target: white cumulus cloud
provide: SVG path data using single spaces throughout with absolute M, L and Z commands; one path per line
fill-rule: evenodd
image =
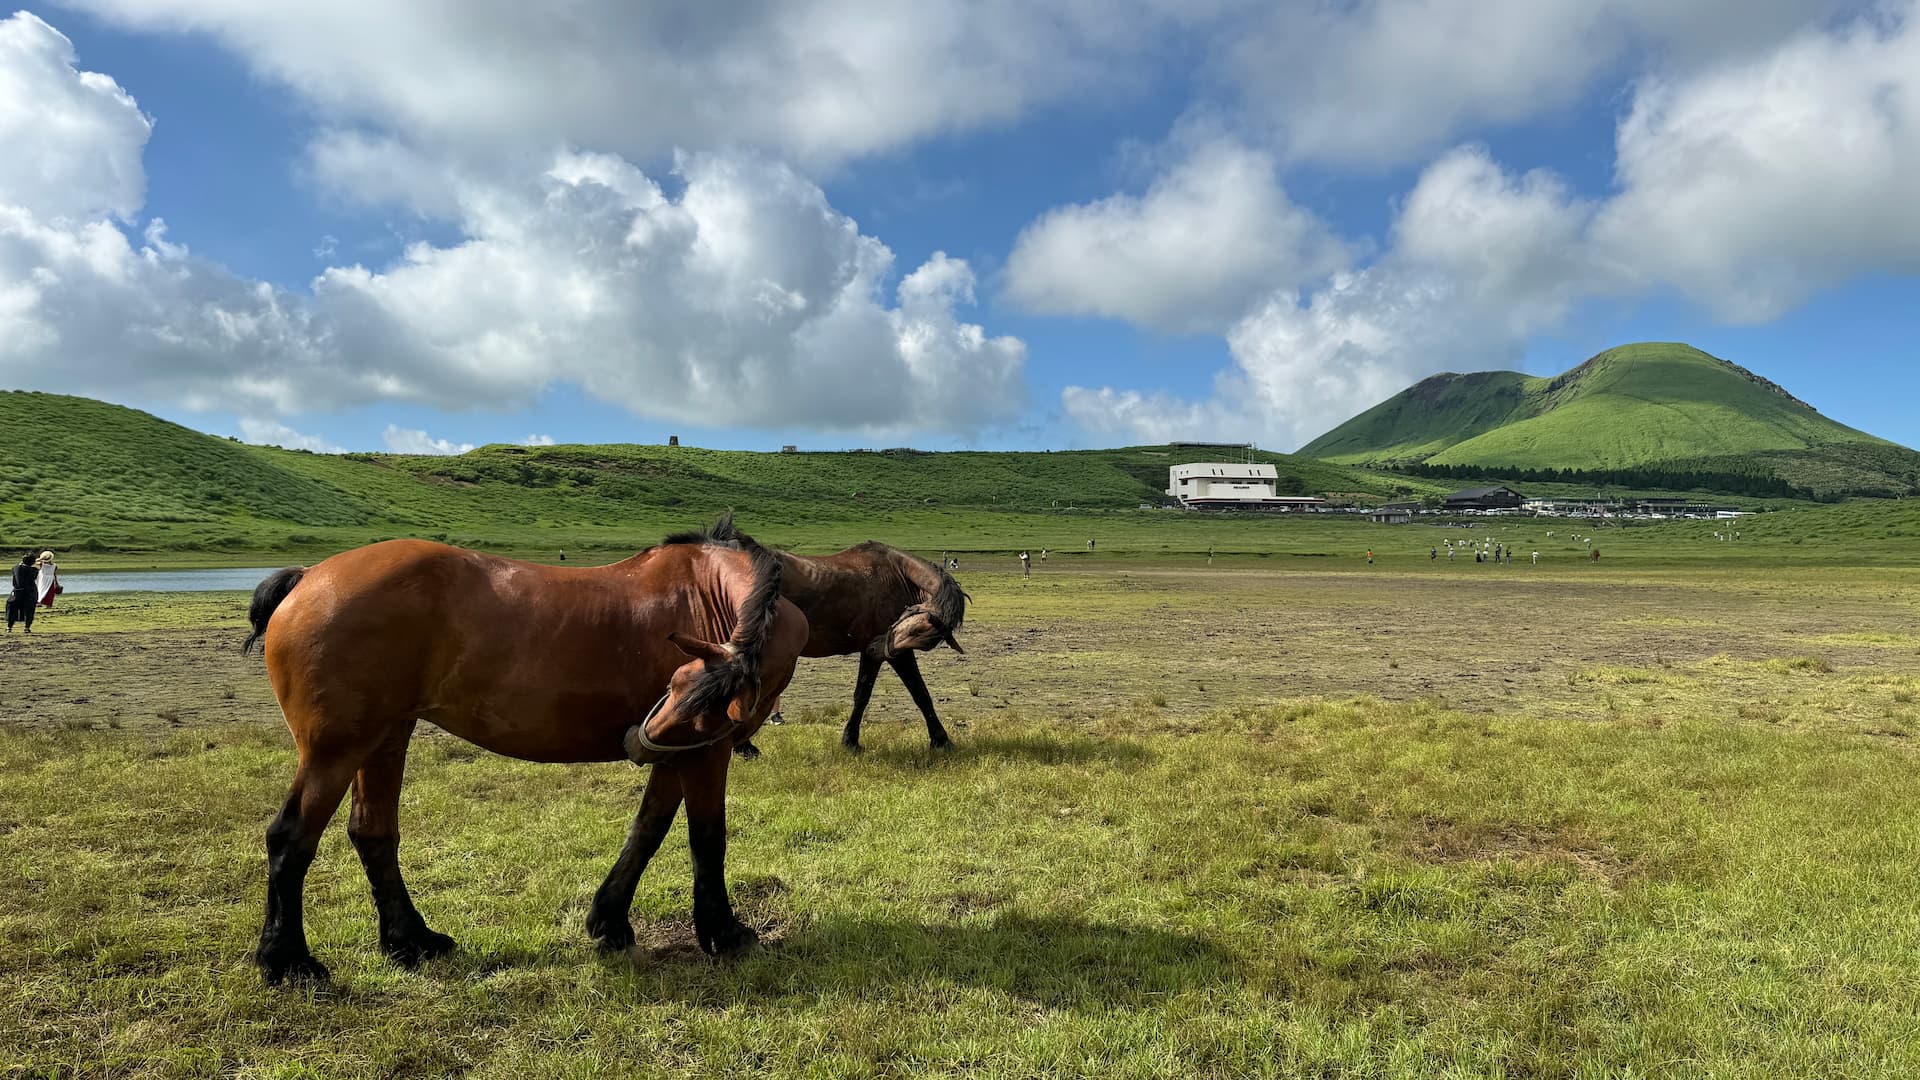
M 1125 194 L 1049 211 L 1021 232 L 1006 266 L 1007 294 L 1025 307 L 1042 313 L 1110 316 L 1175 331 L 1219 331 L 1244 314 L 1264 295 L 1320 277 L 1345 262 L 1345 252 L 1315 216 L 1290 202 L 1277 179 L 1273 159 L 1231 139 L 1218 138 L 1194 148 L 1139 196 Z
M 1912 274 L 1920 270 L 1920 25 L 1914 4 L 1902 4 L 1831 33 L 1805 32 L 1771 53 L 1682 80 L 1651 78 L 1640 85 L 1618 131 L 1616 172 L 1623 191 L 1608 204 L 1598 224 L 1598 241 L 1618 259 L 1692 297 L 1731 321 L 1763 321 L 1776 317 L 1814 292 L 1868 271 Z
M 470 443 L 456 443 L 444 438 L 435 438 L 424 430 L 403 428 L 389 423 L 383 433 L 383 443 L 387 450 L 400 454 L 447 456 L 463 454 L 476 448 Z
M 1287 157 L 1375 168 L 1420 160 L 1468 132 L 1523 121 L 1567 106 L 1638 51 L 1681 71 L 1770 48 L 1789 32 L 1849 6 L 1842 0 L 1593 0 L 1358 0 L 1340 4 L 1275 4 L 1262 6 L 1228 35 L 1220 70 L 1249 127 L 1272 139 Z
M 518 445 L 534 447 L 552 446 L 556 444 L 555 438 L 551 435 L 534 433 L 524 436 L 516 441 Z
M 145 224 L 136 244 L 117 220 L 137 213 L 144 119 L 122 90 L 74 67 L 71 44 L 41 21 L 23 13 L 0 23 L 0 41 L 27 43 L 0 53 L 12 102 L 0 111 L 41 155 L 30 171 L 9 162 L 0 173 L 0 378 L 16 384 L 276 417 L 395 399 L 453 408 L 524 406 L 553 383 L 570 383 L 642 415 L 727 426 L 772 425 L 855 431 L 966 430 L 1012 418 L 1024 407 L 1024 344 L 962 320 L 958 311 L 974 299 L 968 263 L 937 254 L 888 293 L 893 253 L 829 204 L 819 187 L 786 165 L 748 153 L 682 154 L 674 166 L 676 194 L 619 155 L 562 151 L 521 172 L 474 168 L 385 140 L 359 143 L 354 164 L 412 184 L 434 175 L 439 204 L 463 239 L 443 245 L 414 244 L 391 266 L 329 266 L 302 292 L 243 279 L 170 240 L 158 218 Z M 30 107 L 38 101 L 77 101 L 97 115 L 88 123 Z
M 240 438 L 245 442 L 259 445 L 276 446 L 288 449 L 303 449 L 318 453 L 345 453 L 344 449 L 319 436 L 303 433 L 279 421 L 254 418 L 243 418 L 239 420 Z
M 29 207 L 47 218 L 76 222 L 107 216 L 130 218 L 145 201 L 145 179 L 141 157 L 152 126 L 130 95 L 108 75 L 78 70 L 71 41 L 33 14 L 23 11 L 0 21 L 0 149 L 0 204 Z
M 1073 388 L 1062 399 L 1068 414 L 1088 428 L 1160 441 L 1221 431 L 1290 448 L 1402 389 L 1425 374 L 1448 367 L 1475 370 L 1514 360 L 1526 338 L 1557 325 L 1579 298 L 1613 287 L 1608 270 L 1591 257 L 1583 236 L 1594 210 L 1547 173 L 1509 176 L 1477 146 L 1447 153 L 1427 169 L 1403 202 L 1387 253 L 1362 270 L 1336 273 L 1310 293 L 1287 289 L 1272 294 L 1225 333 L 1234 366 L 1217 380 L 1213 399 L 1202 402 Z
M 466 148 L 549 147 L 556 142 L 602 148 L 643 162 L 683 147 L 711 150 L 754 147 L 807 163 L 832 164 L 930 136 L 1012 121 L 1038 104 L 1134 82 L 1133 57 L 1157 45 L 1162 29 L 1208 13 L 1165 2 L 1031 4 L 1020 0 L 931 0 L 909 4 L 876 4 L 854 0 L 766 0 L 704 5 L 575 0 L 562 9 L 512 0 L 434 0 L 398 5 L 378 0 L 334 0 L 328 4 L 236 2 L 232 0 L 73 0 L 75 6 L 121 25 L 151 30 L 205 32 L 227 45 L 262 77 L 284 84 L 348 126 L 367 123 L 419 142 Z

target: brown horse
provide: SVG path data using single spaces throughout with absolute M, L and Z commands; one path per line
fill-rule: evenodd
M 661 547 L 599 569 L 544 567 L 420 541 L 388 541 L 339 554 L 311 568 L 279 570 L 256 589 L 249 614 L 253 630 L 242 650 L 264 635 L 268 673 L 298 750 L 300 763 L 283 808 L 267 831 L 268 875 L 266 915 L 255 959 L 268 981 L 328 976 L 309 950 L 302 923 L 303 881 L 322 833 L 349 786 L 353 796 L 348 831 L 372 886 L 383 952 L 407 966 L 452 950 L 453 940 L 428 928 L 408 894 L 397 859 L 399 794 L 410 737 L 419 718 L 499 754 L 541 762 L 656 761 L 625 846 L 593 902 L 587 930 L 607 948 L 626 948 L 635 938 L 627 916 L 638 879 L 684 800 L 688 809 L 696 932 L 701 948 L 715 955 L 746 947 L 757 937 L 734 916 L 724 881 L 726 777 L 731 748 L 758 728 L 787 684 L 807 636 L 805 618 L 779 594 L 782 563 L 746 538 L 727 545 Z
M 859 728 L 882 663 L 891 666 L 924 716 L 932 748 L 949 749 L 953 743 L 939 719 L 914 654 L 945 644 L 963 653 L 953 635 L 963 624 L 967 596 L 949 573 L 922 559 L 873 540 L 832 555 L 813 557 L 777 552 L 783 563 L 782 593 L 805 613 L 811 633 L 802 656 L 817 657 L 860 654 L 852 711 L 842 734 L 843 747 L 860 751 Z M 728 514 L 708 530 L 670 535 L 663 544 L 735 542 L 740 536 Z M 750 742 L 742 742 L 737 749 L 745 758 L 759 755 Z

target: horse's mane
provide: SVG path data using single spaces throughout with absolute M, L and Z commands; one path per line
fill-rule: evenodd
M 738 546 L 743 537 L 735 527 L 732 511 L 727 511 L 720 516 L 713 525 L 705 529 L 690 529 L 668 535 L 656 546 L 666 546 L 690 544 L 717 544 Z M 743 538 L 750 542 L 751 538 Z
M 949 572 L 922 559 L 917 561 L 938 575 L 938 583 L 924 603 L 941 628 L 949 635 L 961 628 L 965 615 L 965 608 L 968 596 Z
M 697 715 L 711 709 L 721 709 L 742 691 L 758 686 L 761 680 L 766 646 L 777 617 L 781 594 L 782 563 L 778 554 L 736 529 L 730 513 L 723 516 L 711 530 L 681 532 L 665 538 L 661 546 L 684 544 L 710 544 L 748 553 L 753 583 L 738 609 L 735 627 L 729 642 L 734 653 L 725 664 L 710 664 L 686 694 L 684 707 Z

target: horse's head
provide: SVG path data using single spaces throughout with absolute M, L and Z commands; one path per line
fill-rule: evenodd
M 780 691 L 761 679 L 751 678 L 743 668 L 733 644 L 709 642 L 676 632 L 667 639 L 690 658 L 671 675 L 667 692 L 642 723 L 630 729 L 624 745 L 630 759 L 638 763 L 655 763 L 681 751 L 701 748 L 723 741 L 730 745 L 753 735 L 777 706 Z
M 750 738 L 775 708 L 810 632 L 804 614 L 780 594 L 781 560 L 741 533 L 736 540 L 750 558 L 750 573 L 731 639 L 719 644 L 676 631 L 666 637 L 688 659 L 671 673 L 666 693 L 641 722 L 628 729 L 623 744 L 629 758 L 638 763 L 655 763 L 681 752 L 721 744 L 730 748 Z M 708 547 L 708 554 L 723 561 L 736 559 L 729 589 L 741 589 L 737 553 Z
M 911 651 L 928 651 L 945 643 L 957 652 L 964 652 L 955 639 L 951 628 L 923 604 L 908 608 L 889 630 L 886 643 L 889 654 Z
M 689 658 L 670 675 L 667 692 L 640 724 L 630 730 L 625 744 L 630 758 L 638 762 L 654 762 L 681 751 L 707 746 L 731 736 L 751 716 L 752 700 L 758 696 L 737 660 L 735 647 L 730 643 L 712 643 L 675 631 L 667 639 Z

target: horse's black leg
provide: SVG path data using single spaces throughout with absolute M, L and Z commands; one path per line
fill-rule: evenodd
M 694 921 L 699 946 L 709 954 L 718 956 L 735 953 L 759 941 L 756 933 L 737 920 L 727 892 L 724 867 L 726 848 L 725 789 L 730 755 L 723 750 L 717 754 L 708 750 L 700 760 L 688 763 L 685 784 L 693 871 Z
M 918 667 L 914 652 L 900 652 L 888 660 L 925 718 L 931 747 L 935 749 L 949 749 L 952 745 L 951 739 L 938 718 L 931 696 Z
M 399 842 L 398 811 L 400 789 L 413 725 L 409 723 L 363 765 L 355 780 L 347 833 L 360 857 L 370 885 L 378 917 L 380 947 L 394 961 L 407 968 L 454 950 L 453 938 L 429 929 L 412 901 L 402 876 L 397 855 Z
M 683 788 L 679 771 L 673 762 L 654 765 L 621 854 L 594 898 L 587 922 L 588 933 L 606 951 L 624 950 L 632 946 L 635 936 L 629 920 L 629 912 L 639 878 L 669 830 L 682 800 Z
M 857 751 L 861 748 L 859 738 L 860 727 L 864 713 L 868 705 L 882 661 L 862 653 L 859 660 L 859 668 L 852 709 L 842 736 L 842 747 Z
M 302 762 L 283 808 L 267 829 L 268 881 L 265 919 L 255 958 L 267 982 L 274 985 L 286 979 L 324 981 L 330 976 L 325 966 L 312 956 L 303 929 L 303 883 L 320 838 L 351 781 L 355 766 L 333 763 L 324 768 L 313 768 L 311 762 Z

